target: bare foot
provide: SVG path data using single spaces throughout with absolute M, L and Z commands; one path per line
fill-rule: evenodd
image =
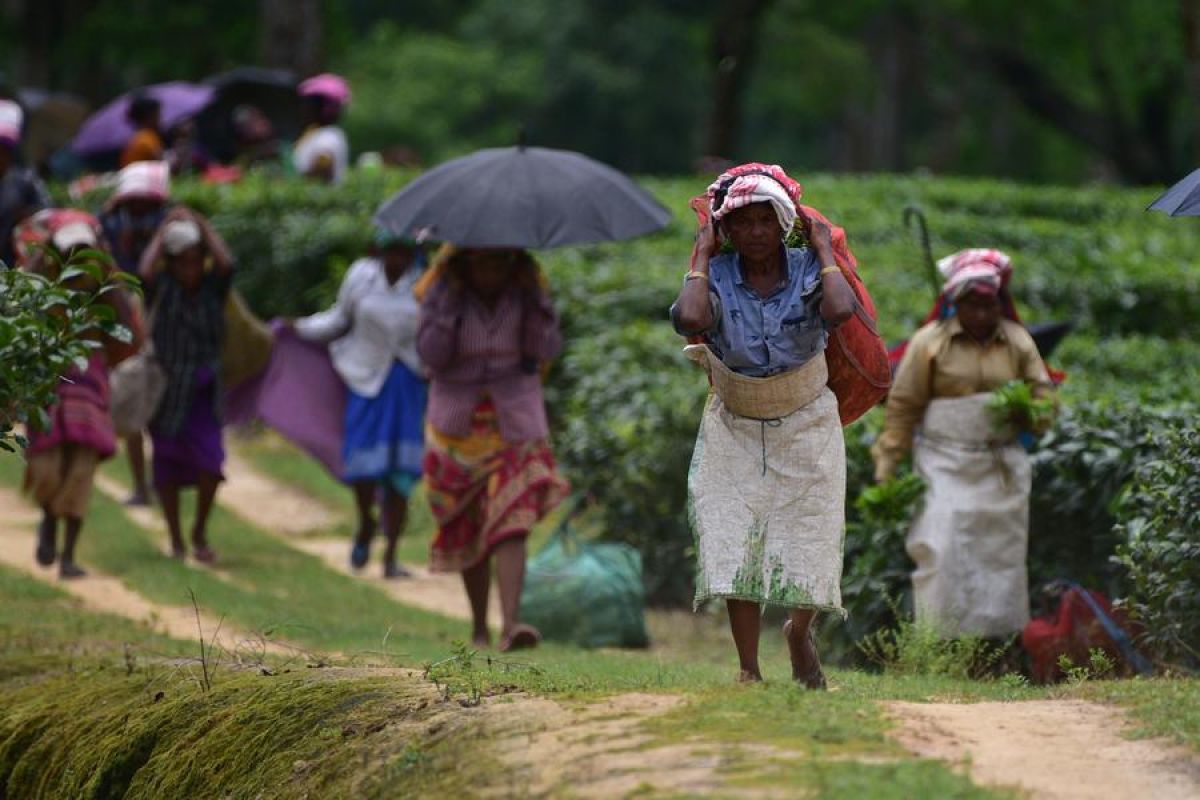
M 85 577 L 88 573 L 73 562 L 65 561 L 61 561 L 59 568 L 59 579 L 75 579 Z
M 736 680 L 739 683 L 756 683 L 763 682 L 763 678 L 758 670 L 751 670 L 741 669 Z
M 136 490 L 122 503 L 126 506 L 131 507 L 144 507 L 150 505 L 150 499 L 149 494 L 145 489 Z
M 528 624 L 518 624 L 509 633 L 502 635 L 500 644 L 498 648 L 500 652 L 507 652 L 513 650 L 535 648 L 541 640 L 540 632 Z
M 812 635 L 811 625 L 803 637 L 793 634 L 793 622 L 789 620 L 783 625 L 783 633 L 788 644 L 794 680 L 810 689 L 823 690 L 828 688 Z
M 472 635 L 472 646 L 478 649 L 489 649 L 491 646 L 491 640 L 490 633 L 484 631 L 482 632 L 477 632 Z

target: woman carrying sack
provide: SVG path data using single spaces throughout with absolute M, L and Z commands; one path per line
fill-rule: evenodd
M 28 429 L 24 488 L 40 506 L 44 516 L 38 528 L 35 558 L 44 567 L 58 562 L 60 579 L 82 578 L 87 573 L 76 563 L 75 552 L 89 504 L 96 469 L 101 461 L 111 457 L 116 451 L 116 439 L 109 411 L 109 384 L 108 371 L 110 347 L 93 349 L 84 367 L 71 367 L 56 388 L 56 401 L 46 410 L 50 425 L 46 430 Z M 102 251 L 98 222 L 89 214 L 69 209 L 50 209 L 39 213 L 24 232 L 30 234 L 35 228 L 45 234 L 45 251 L 29 247 L 22 269 L 56 279 L 62 266 L 82 251 Z M 120 290 L 107 293 L 101 301 L 112 305 L 122 323 L 129 323 L 129 303 Z M 72 289 L 90 293 L 100 288 L 92 276 L 82 275 L 68 282 Z M 103 273 L 112 271 L 112 261 L 107 256 L 99 265 Z M 58 535 L 60 520 L 65 528 L 60 551 Z M 33 240 L 27 235 L 24 245 L 31 246 Z
M 224 459 L 221 424 L 220 350 L 224 328 L 224 310 L 233 275 L 233 259 L 225 243 L 203 216 L 185 207 L 173 208 L 145 251 L 140 270 L 153 311 L 151 334 L 156 358 L 166 377 L 166 389 L 150 425 L 153 447 L 153 481 L 167 521 L 172 557 L 184 558 L 187 552 L 181 532 L 179 505 L 180 488 L 194 485 L 197 490 L 196 515 L 192 530 L 193 557 L 200 563 L 212 563 L 217 556 L 208 543 L 206 524 L 222 474 Z
M 670 314 L 677 333 L 703 340 L 688 348 L 688 355 L 709 370 L 713 388 L 703 414 L 689 476 L 689 510 L 697 543 L 696 605 L 712 597 L 725 599 L 741 669 L 739 681 L 762 681 L 757 652 L 763 604 L 784 606 L 790 614 L 784 629 L 790 652 L 794 679 L 812 689 L 824 688 L 825 680 L 810 629 L 818 610 L 842 613 L 840 594 L 846 472 L 844 443 L 836 398 L 829 388 L 825 349 L 830 330 L 854 315 L 856 295 L 836 262 L 829 225 L 814 217 L 798 219 L 811 247 L 789 248 L 785 242 L 799 215 L 782 168 L 764 166 L 755 172 L 722 175 L 708 188 L 712 220 L 699 229 L 693 263 Z M 721 253 L 722 237 L 732 244 L 732 252 Z

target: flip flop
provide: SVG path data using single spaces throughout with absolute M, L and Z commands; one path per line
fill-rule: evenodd
M 399 563 L 391 562 L 384 565 L 384 570 L 383 575 L 385 579 L 411 578 L 412 574 L 409 570 Z
M 355 541 L 352 547 L 350 558 L 350 563 L 353 569 L 360 570 L 365 567 L 369 560 L 370 550 L 370 541 L 364 542 Z
M 794 679 L 811 690 L 823 691 L 827 689 L 827 683 L 813 639 L 811 625 L 808 630 L 808 645 L 813 655 L 815 666 L 811 666 L 803 675 L 795 675 L 796 668 L 793 662 Z M 793 622 L 789 619 L 784 623 L 783 632 L 789 648 L 789 657 L 791 654 L 791 635 L 793 628 Z
M 508 652 L 514 650 L 535 648 L 540 643 L 541 635 L 535 628 L 526 624 L 518 624 L 509 635 L 502 640 L 498 648 L 499 652 Z

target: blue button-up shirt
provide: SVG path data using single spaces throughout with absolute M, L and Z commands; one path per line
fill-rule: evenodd
M 678 325 L 675 305 L 671 309 L 671 317 L 678 332 L 684 335 L 702 334 L 723 363 L 736 372 L 752 377 L 764 377 L 798 367 L 825 349 L 828 333 L 819 310 L 822 297 L 821 266 L 816 254 L 809 248 L 787 250 L 787 280 L 766 297 L 759 296 L 745 281 L 737 253 L 719 255 L 710 261 L 710 290 L 715 326 L 707 331 L 683 331 Z

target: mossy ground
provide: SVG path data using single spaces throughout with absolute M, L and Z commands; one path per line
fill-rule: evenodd
M 911 758 L 888 739 L 879 700 L 1035 699 L 1064 693 L 1129 704 L 1147 734 L 1167 734 L 1200 749 L 1199 684 L 1193 680 L 1098 683 L 1052 690 L 1033 689 L 1011 681 L 974 682 L 924 675 L 891 675 L 829 669 L 833 692 L 813 695 L 791 684 L 781 639 L 768 629 L 763 644 L 766 686 L 733 685 L 734 659 L 719 615 L 662 614 L 650 619 L 657 647 L 643 652 L 588 652 L 552 644 L 517 659 L 489 659 L 454 644 L 465 632 L 463 623 L 405 607 L 370 586 L 341 574 L 222 510 L 213 517 L 213 539 L 222 547 L 224 577 L 164 559 L 156 535 L 133 524 L 117 504 L 97 495 L 80 554 L 84 564 L 117 576 L 147 598 L 179 605 L 192 588 L 204 610 L 246 630 L 266 631 L 312 650 L 313 657 L 284 661 L 267 655 L 261 664 L 223 664 L 207 689 L 194 643 L 174 641 L 126 619 L 87 612 L 60 591 L 12 571 L 0 572 L 0 797 L 341 797 L 462 796 L 483 790 L 521 794 L 492 745 L 510 732 L 468 706 L 483 697 L 517 691 L 579 704 L 621 692 L 673 693 L 685 698 L 676 708 L 638 724 L 655 745 L 683 745 L 720 752 L 718 795 L 781 787 L 819 797 L 995 797 L 940 763 Z M 0 459 L 0 484 L 13 487 L 21 471 L 17 459 Z M 419 673 L 426 663 L 436 662 L 435 685 Z

